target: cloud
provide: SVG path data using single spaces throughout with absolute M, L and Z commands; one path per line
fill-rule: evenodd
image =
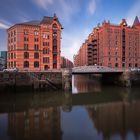
M 34 4 L 40 8 L 40 9 L 44 9 L 45 11 L 49 13 L 53 13 L 55 12 L 58 16 L 59 17 L 64 21 L 69 22 L 72 16 L 76 14 L 76 13 L 79 9 L 80 0 L 75 0 L 77 1 L 73 0 L 68 1 L 64 0 L 32 0 Z
M 93 15 L 95 13 L 96 7 L 96 1 L 94 0 L 90 0 L 88 6 L 88 11 L 90 15 Z
M 127 18 L 126 18 L 129 25 L 132 25 L 134 21 L 135 17 L 140 15 L 140 0 L 136 0 L 136 2 L 135 3 L 129 11 L 127 15 Z
M 61 55 L 64 56 L 72 61 L 73 61 L 73 55 L 76 54 L 77 54 L 77 53 L 80 48 L 80 47 L 84 41 L 87 37 L 90 32 L 88 29 L 84 29 L 82 30 L 81 28 L 80 32 L 77 28 L 77 30 L 74 31 L 76 32 L 71 32 L 71 33 L 69 32 L 62 34 L 62 42 Z
M 45 10 L 47 10 L 50 4 L 51 6 L 53 4 L 53 0 L 33 0 L 36 4 Z
M 11 26 L 6 23 L 2 21 L 0 21 L 0 29 L 6 29 L 10 27 Z

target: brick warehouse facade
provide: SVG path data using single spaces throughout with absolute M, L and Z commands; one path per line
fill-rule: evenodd
M 135 19 L 132 27 L 128 26 L 126 20 L 122 19 L 121 23 L 118 25 L 111 24 L 110 21 L 106 22 L 106 21 L 103 22 L 101 26 L 100 25 L 100 24 L 95 28 L 93 30 L 89 35 L 87 40 L 83 43 L 78 52 L 74 57 L 74 65 L 76 66 L 93 65 L 98 64 L 96 65 L 107 66 L 114 68 L 123 68 L 136 67 L 140 67 L 140 23 L 138 17 L 135 18 Z
M 73 63 L 68 59 L 62 56 L 61 57 L 61 68 L 73 68 Z
M 53 17 L 46 17 L 45 15 L 41 21 L 33 21 L 22 23 L 15 24 L 15 25 L 11 27 L 7 30 L 8 36 L 8 40 L 7 44 L 8 50 L 8 58 L 7 67 L 10 68 L 16 67 L 20 70 L 37 71 L 51 69 L 60 69 L 61 65 L 60 62 L 61 57 L 60 56 L 61 50 L 60 45 L 61 47 L 61 32 L 62 26 L 59 21 L 55 14 L 54 15 Z

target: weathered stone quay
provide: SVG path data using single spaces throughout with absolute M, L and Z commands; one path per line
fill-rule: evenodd
M 41 89 L 45 88 L 50 89 L 61 89 L 62 87 L 62 72 L 60 71 L 49 71 L 45 72 L 0 72 L 0 90 L 11 89 L 18 89 L 22 88 L 35 89 Z

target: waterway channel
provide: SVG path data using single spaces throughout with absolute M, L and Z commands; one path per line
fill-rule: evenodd
M 39 92 L 31 92 L 15 93 L 11 92 L 5 93 L 4 92 L 0 94 L 0 140 L 136 140 L 140 139 L 140 87 L 127 88 L 121 87 L 107 86 L 103 86 L 100 82 L 98 76 L 88 75 L 84 76 L 76 75 L 72 77 L 72 89 L 71 91 Z

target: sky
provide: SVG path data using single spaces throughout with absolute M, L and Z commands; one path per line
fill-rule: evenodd
M 61 51 L 61 55 L 64 56 L 72 61 L 73 61 L 73 55 L 76 54 L 82 44 L 88 36 L 92 31 L 93 28 L 97 26 L 98 23 L 102 23 L 105 20 L 110 20 L 110 22 L 115 24 L 119 24 L 122 18 L 126 18 L 128 25 L 132 25 L 134 20 L 135 16 L 138 16 L 140 19 L 140 0 L 0 0 L 0 51 L 3 50 L 7 50 L 7 42 L 6 29 L 15 24 L 33 20 L 40 20 L 45 16 L 53 16 L 55 12 L 64 29 L 62 30 Z

